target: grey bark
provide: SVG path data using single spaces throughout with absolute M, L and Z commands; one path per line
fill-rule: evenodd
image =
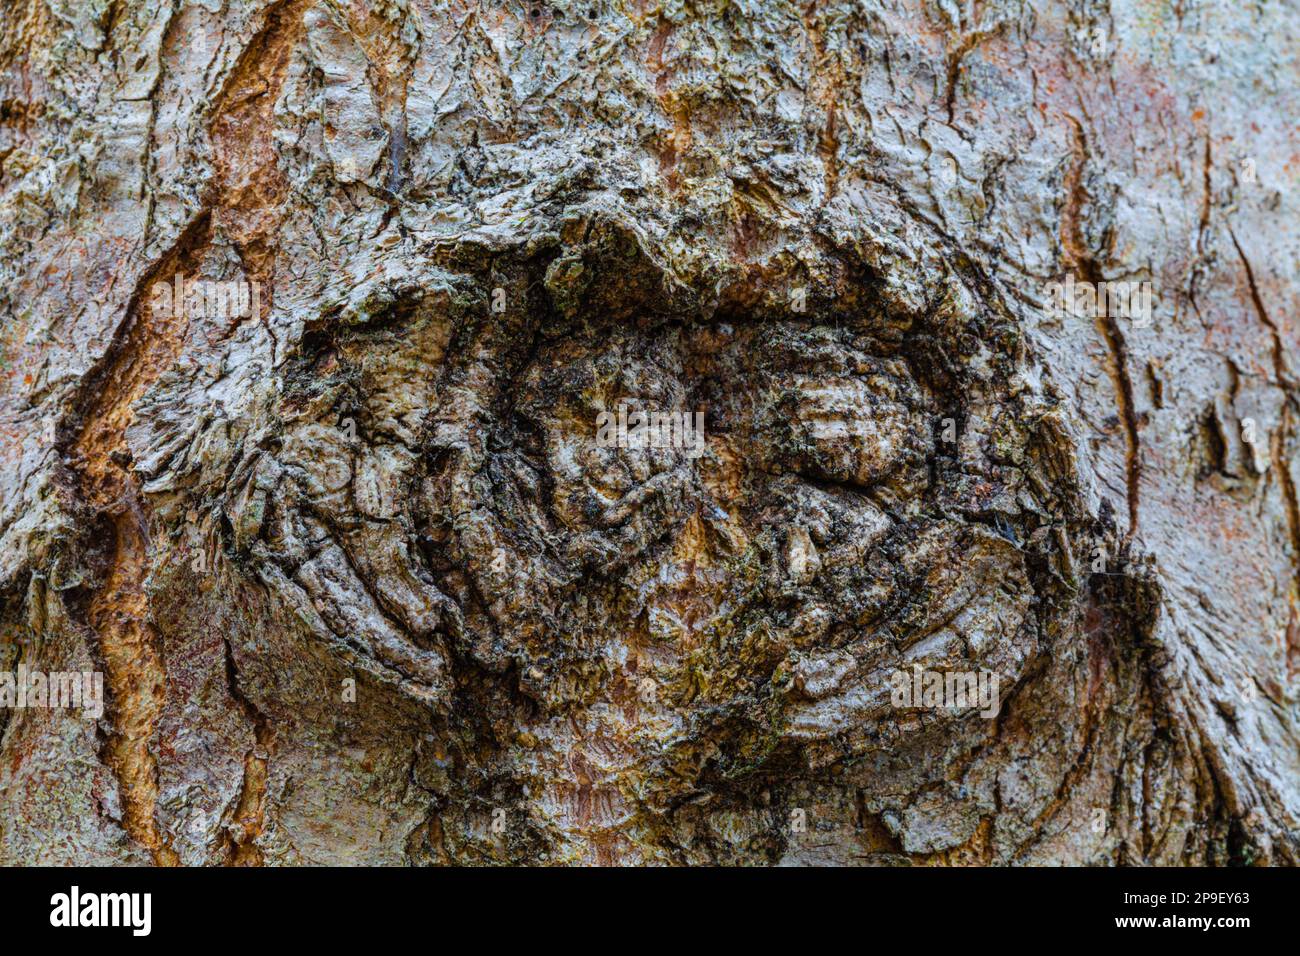
M 1293 864 L 1299 852 L 1300 507 L 1296 498 L 1297 10 L 1282 4 L 938 2 L 505 3 L 297 0 L 227 4 L 12 0 L 0 25 L 0 423 L 0 670 L 101 671 L 109 706 L 99 721 L 68 709 L 0 708 L 0 863 L 240 864 L 372 863 Z M 603 447 L 596 416 L 623 400 L 704 415 L 704 451 Z M 1000 675 L 998 714 L 897 705 L 890 680 L 912 666 Z M 1152 283 L 1152 321 L 1055 314 L 1047 289 L 1065 281 Z M 167 305 L 178 275 L 252 290 L 248 316 Z

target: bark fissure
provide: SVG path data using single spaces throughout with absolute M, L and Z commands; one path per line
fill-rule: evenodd
M 243 776 L 238 796 L 230 812 L 230 819 L 225 832 L 224 854 L 228 866 L 259 866 L 264 864 L 263 852 L 257 842 L 265 827 L 269 754 L 274 735 L 269 720 L 239 687 L 239 677 L 230 640 L 226 637 L 224 644 L 226 680 L 229 692 L 242 709 L 254 732 L 255 746 L 244 755 Z
M 1141 479 L 1141 442 L 1127 347 L 1115 316 L 1107 309 L 1099 307 L 1096 321 L 1109 353 L 1107 368 L 1114 385 L 1118 416 L 1124 430 L 1125 448 L 1125 476 L 1130 538 L 1138 533 Z M 1072 161 L 1067 167 L 1064 182 L 1065 202 L 1061 212 L 1060 241 L 1068 263 L 1079 280 L 1097 285 L 1104 281 L 1104 276 L 1085 238 L 1081 212 L 1090 199 L 1083 177 L 1088 165 L 1089 154 L 1085 134 L 1079 122 L 1072 119 L 1073 141 Z
M 144 277 L 131 301 L 123 334 L 94 378 L 87 408 L 78 417 L 81 426 L 69 450 L 77 495 L 93 515 L 102 516 L 109 531 L 106 566 L 86 606 L 86 620 L 97 638 L 113 703 L 114 726 L 107 743 L 107 760 L 122 787 L 123 824 L 128 833 L 150 852 L 158 865 L 176 865 L 177 856 L 155 821 L 159 777 L 152 741 L 165 696 L 166 674 L 162 645 L 150 622 L 147 586 L 152 548 L 149 521 L 131 466 L 125 438 L 135 405 L 182 351 L 188 324 L 183 307 L 160 315 L 140 300 L 155 278 L 166 281 L 187 263 L 191 249 L 202 242 L 210 223 L 205 213 L 184 232 L 175 247 Z
M 1255 312 L 1261 322 L 1270 332 L 1272 344 L 1272 356 L 1273 369 L 1279 386 L 1288 391 L 1288 400 L 1292 400 L 1292 393 L 1298 386 L 1291 378 L 1286 369 L 1284 347 L 1279 328 L 1270 315 L 1264 304 L 1256 282 L 1254 271 L 1233 230 L 1229 228 L 1228 233 L 1241 262 L 1247 278 L 1251 301 Z

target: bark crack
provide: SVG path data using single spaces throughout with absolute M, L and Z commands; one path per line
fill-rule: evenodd
M 1125 434 L 1125 471 L 1129 520 L 1128 537 L 1132 537 L 1138 530 L 1141 471 L 1141 452 L 1138 419 L 1135 408 L 1134 389 L 1128 367 L 1127 345 L 1115 319 L 1107 310 L 1097 310 L 1108 313 L 1097 317 L 1097 325 L 1109 352 L 1107 367 L 1114 386 L 1119 415 Z M 1070 118 L 1073 129 L 1072 161 L 1067 167 L 1064 181 L 1065 201 L 1061 216 L 1060 241 L 1067 263 L 1078 279 L 1097 285 L 1105 279 L 1083 233 L 1081 211 L 1090 198 L 1082 178 L 1088 159 L 1088 149 L 1085 135 L 1079 121 Z
M 1257 285 L 1252 265 L 1243 250 L 1233 230 L 1229 227 L 1228 232 L 1245 271 L 1253 306 L 1261 322 L 1269 329 L 1272 339 L 1272 360 L 1275 374 L 1279 385 L 1285 389 L 1291 390 L 1297 386 L 1291 379 L 1286 370 L 1284 351 L 1279 329 L 1264 305 Z
M 230 640 L 224 640 L 226 680 L 230 695 L 240 706 L 253 728 L 256 745 L 245 754 L 241 789 L 223 839 L 226 864 L 233 866 L 264 866 L 264 854 L 256 842 L 264 831 L 267 796 L 269 749 L 273 740 L 273 732 L 266 716 L 240 688 L 237 669 Z

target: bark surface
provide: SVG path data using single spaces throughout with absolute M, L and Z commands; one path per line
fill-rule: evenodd
M 8 0 L 0 40 L 0 670 L 101 671 L 108 709 L 98 722 L 72 710 L 0 707 L 0 862 L 193 865 L 521 863 L 1296 864 L 1300 846 L 1300 507 L 1297 500 L 1300 10 L 1283 3 L 754 0 L 533 2 Z M 998 715 L 895 705 L 890 675 L 913 667 L 999 674 Z M 704 414 L 704 449 L 605 447 L 597 415 L 620 404 Z M 1151 282 L 1152 321 L 1056 313 L 1049 283 Z M 178 276 L 251 289 L 249 314 L 169 306 Z

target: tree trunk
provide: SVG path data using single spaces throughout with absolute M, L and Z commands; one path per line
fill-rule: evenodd
M 1300 507 L 1298 503 L 1296 45 L 1300 13 L 1285 5 L 969 2 L 523 2 L 278 0 L 243 4 L 11 0 L 0 28 L 0 268 L 4 277 L 0 402 L 0 671 L 102 674 L 105 708 L 17 696 L 0 708 L 0 862 L 115 864 L 572 863 L 1293 864 L 1300 853 Z

